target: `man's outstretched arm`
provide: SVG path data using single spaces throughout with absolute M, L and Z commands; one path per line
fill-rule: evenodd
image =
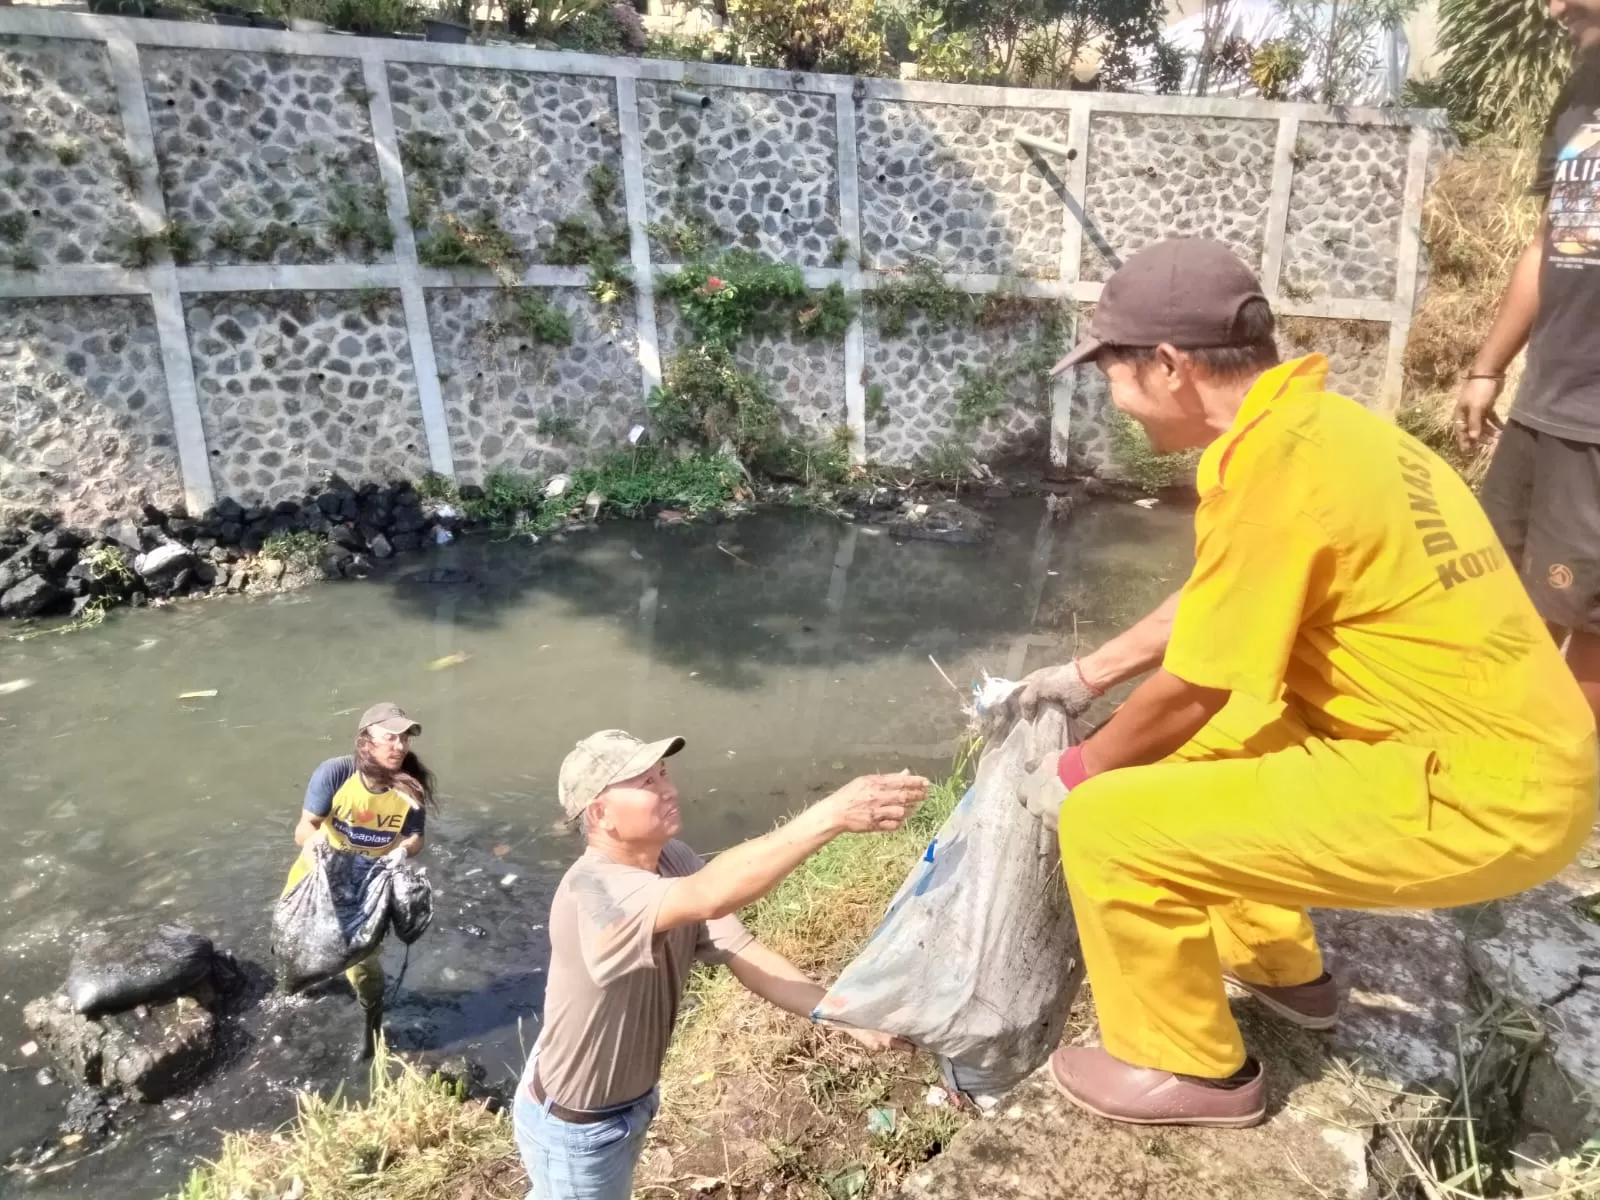
M 926 796 L 929 781 L 921 777 L 902 774 L 864 776 L 852 781 L 770 833 L 727 849 L 696 873 L 676 879 L 663 897 L 655 922 L 656 933 L 730 914 L 762 897 L 807 858 L 841 833 L 892 832 Z
M 744 987 L 780 1009 L 809 1019 L 826 991 L 788 960 L 757 941 L 751 941 L 728 961 L 729 968 Z M 868 1049 L 910 1048 L 908 1044 L 886 1033 L 839 1025 L 831 1027 L 839 1028 Z

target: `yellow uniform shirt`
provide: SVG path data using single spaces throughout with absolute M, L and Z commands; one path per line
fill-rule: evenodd
M 1169 672 L 1195 685 L 1239 692 L 1268 703 L 1283 697 L 1315 734 L 1338 739 L 1406 742 L 1422 746 L 1505 740 L 1591 759 L 1594 724 L 1587 704 L 1468 487 L 1449 466 L 1398 427 L 1324 388 L 1329 364 L 1314 354 L 1264 373 L 1248 394 L 1231 429 L 1208 448 L 1199 462 L 1196 565 L 1182 593 L 1164 665 Z

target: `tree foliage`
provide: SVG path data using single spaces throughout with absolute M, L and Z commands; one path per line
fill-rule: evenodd
M 795 70 L 868 75 L 881 73 L 888 61 L 882 32 L 871 0 L 727 0 L 727 11 L 743 55 L 755 63 Z
M 1536 138 L 1571 67 L 1571 43 L 1548 13 L 1546 0 L 1439 0 L 1439 46 L 1449 57 L 1439 75 L 1437 92 L 1457 125 L 1470 133 L 1501 132 L 1520 142 Z
M 1103 86 L 1114 89 L 1133 78 L 1136 50 L 1159 51 L 1166 5 L 1159 0 L 944 0 L 935 6 L 950 39 L 963 39 L 983 58 L 992 77 L 1025 86 L 1066 87 L 1092 47 L 1099 47 Z

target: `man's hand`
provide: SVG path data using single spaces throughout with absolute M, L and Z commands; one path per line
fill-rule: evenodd
M 1031 720 L 1036 716 L 1040 704 L 1047 702 L 1057 704 L 1070 717 L 1080 717 L 1100 694 L 1085 681 L 1079 663 L 1075 660 L 1065 665 L 1045 668 L 1034 672 L 1025 678 L 1019 702 L 1022 717 Z
M 1459 390 L 1454 411 L 1454 430 L 1457 442 L 1463 453 L 1471 454 L 1483 445 L 1492 431 L 1497 431 L 1502 423 L 1493 408 L 1504 386 L 1503 378 L 1466 378 Z
M 930 784 L 926 778 L 903 773 L 895 775 L 871 775 L 858 777 L 819 803 L 838 830 L 857 833 L 891 831 L 899 828 L 908 816 L 925 798 Z
M 912 1051 L 916 1048 L 903 1038 L 879 1031 L 859 1029 L 848 1026 L 829 1023 L 823 1023 L 826 1027 L 840 1030 L 869 1051 L 880 1053 L 890 1051 Z

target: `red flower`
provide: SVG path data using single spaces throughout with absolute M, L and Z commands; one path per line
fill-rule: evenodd
M 711 276 L 706 280 L 703 290 L 709 294 L 722 290 L 726 286 L 725 281 L 715 276 Z

